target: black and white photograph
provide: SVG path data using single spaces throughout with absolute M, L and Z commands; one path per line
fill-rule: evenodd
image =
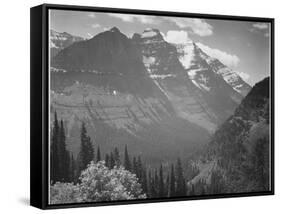
M 48 133 L 48 205 L 76 204 L 106 202 L 178 199 L 182 198 L 234 194 L 272 192 L 272 144 L 271 55 L 272 30 L 271 22 L 265 22 L 208 18 L 140 14 L 63 9 L 49 9 L 48 14 L 48 74 L 49 78 Z

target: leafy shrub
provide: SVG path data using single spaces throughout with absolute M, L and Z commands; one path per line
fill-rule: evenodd
M 110 170 L 110 169 L 106 167 L 104 161 L 96 163 L 92 162 L 89 164 L 87 169 L 82 172 L 80 178 L 79 178 L 81 182 L 80 187 L 80 193 L 83 201 L 87 202 L 96 201 L 102 201 L 123 200 L 138 199 L 147 197 L 142 192 L 141 186 L 138 182 L 136 175 L 126 170 L 121 166 L 117 168 L 117 166 Z
M 138 182 L 136 175 L 124 169 L 122 166 L 111 169 L 105 166 L 105 161 L 101 161 L 97 163 L 91 162 L 86 169 L 82 171 L 81 175 L 79 179 L 80 183 L 75 185 L 72 183 L 64 183 L 58 182 L 51 186 L 50 193 L 51 204 L 73 203 L 82 202 L 108 201 L 117 200 L 124 200 L 139 199 L 146 198 L 146 195 L 142 193 L 141 185 Z
M 50 190 L 50 199 L 51 199 L 50 203 L 53 204 L 58 204 L 71 203 L 80 202 L 82 201 L 80 196 L 79 187 L 78 185 L 74 185 L 73 183 L 66 183 L 58 182 L 53 185 L 51 185 Z

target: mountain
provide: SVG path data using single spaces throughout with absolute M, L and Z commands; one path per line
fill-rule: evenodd
M 244 97 L 246 96 L 251 89 L 251 86 L 247 83 L 234 71 L 220 62 L 218 59 L 208 57 L 206 60 L 207 60 L 211 68 L 225 80 L 230 86 Z
M 66 32 L 61 33 L 54 30 L 50 30 L 50 47 L 51 53 L 50 51 L 51 57 L 51 58 L 55 56 L 58 52 L 74 43 L 75 42 L 83 41 L 84 40 L 82 37 L 74 36 Z
M 99 34 L 91 39 L 77 43 L 75 43 L 69 47 L 63 50 L 52 60 L 51 65 L 57 71 L 63 70 L 68 72 L 68 77 L 73 77 L 73 83 L 88 74 L 91 76 L 95 75 L 95 78 L 85 78 L 80 81 L 86 81 L 90 84 L 107 88 L 113 88 L 121 92 L 136 93 L 144 95 L 142 96 L 150 95 L 155 89 L 154 84 L 150 81 L 145 68 L 142 62 L 140 53 L 128 38 L 116 28 L 114 28 Z M 58 85 L 62 86 L 59 81 Z M 86 75 L 79 75 L 82 73 Z
M 269 141 L 270 132 L 269 117 L 269 108 L 270 102 L 269 98 L 270 80 L 268 77 L 261 81 L 262 82 L 257 83 L 243 100 L 232 116 L 227 119 L 215 133 L 210 143 L 208 148 L 205 152 L 204 158 L 197 162 L 201 169 L 201 171 L 190 183 L 195 183 L 203 179 L 210 183 L 212 173 L 217 173 L 221 174 L 221 184 L 225 187 L 224 192 L 239 192 L 243 191 L 250 192 L 265 191 L 270 189 L 269 168 L 270 153 L 269 150 L 270 146 Z
M 171 44 L 165 41 L 158 29 L 147 29 L 140 35 L 135 33 L 132 39 L 142 50 L 143 60 L 149 74 L 155 83 L 166 95 L 173 105 L 178 115 L 212 132 L 216 129 L 217 125 L 224 121 L 232 113 L 235 108 L 241 101 L 244 95 L 235 89 L 236 85 L 231 85 L 230 81 L 226 81 L 227 75 L 222 75 L 222 70 L 231 70 L 217 60 L 218 64 L 211 63 L 215 60 L 205 54 L 194 42 L 189 41 L 184 44 Z M 245 85 L 245 91 L 250 90 L 250 86 L 246 89 Z M 243 83 L 248 86 L 243 80 L 239 77 Z
M 210 78 L 210 70 L 216 74 L 224 80 L 224 82 L 228 84 L 237 93 L 231 92 L 232 99 L 236 100 L 239 104 L 242 97 L 238 95 L 246 96 L 252 87 L 244 81 L 238 74 L 218 60 L 209 56 L 200 49 L 198 45 L 192 41 L 188 41 L 183 44 L 176 44 L 179 54 L 180 52 L 180 60 L 184 66 L 187 72 L 191 79 L 193 79 L 194 83 L 199 87 L 205 88 L 205 90 L 213 86 L 216 90 L 216 82 Z
M 51 113 L 57 112 L 59 117 L 65 121 L 69 149 L 76 154 L 79 149 L 79 137 L 81 121 L 85 122 L 89 133 L 95 145 L 99 144 L 103 151 L 107 152 L 114 147 L 123 147 L 127 144 L 134 155 L 140 154 L 150 163 L 154 163 L 172 160 L 179 156 L 184 157 L 197 150 L 208 142 L 211 135 L 223 121 L 231 115 L 243 98 L 243 94 L 236 90 L 224 77 L 220 72 L 221 68 L 209 63 L 208 56 L 194 43 L 187 43 L 179 46 L 166 42 L 160 32 L 155 29 L 147 29 L 141 34 L 135 34 L 131 40 L 115 27 L 107 31 L 101 33 L 88 40 L 76 42 L 60 51 L 51 61 Z M 188 67 L 186 60 L 191 53 L 192 57 Z
M 115 27 L 86 41 L 75 43 L 59 52 L 53 59 L 51 63 L 51 112 L 56 111 L 61 118 L 66 122 L 69 149 L 77 154 L 80 144 L 79 136 L 81 121 L 85 121 L 89 133 L 95 144 L 99 144 L 103 151 L 108 151 L 116 146 L 122 148 L 127 144 L 133 154 L 140 154 L 152 163 L 159 161 L 164 161 L 188 154 L 208 140 L 209 134 L 205 129 L 177 115 L 170 101 L 162 90 L 158 87 L 150 76 L 143 62 L 142 54 L 137 45 L 123 34 Z

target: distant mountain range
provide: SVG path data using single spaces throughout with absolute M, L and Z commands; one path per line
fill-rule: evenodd
M 54 30 L 50 30 L 50 42 L 51 58 L 57 54 L 58 52 L 71 45 L 75 42 L 81 41 L 85 40 L 82 37 L 74 36 L 70 34 L 65 32 L 61 33 Z
M 105 150 L 117 146 L 122 146 L 126 144 L 135 153 L 143 154 L 146 159 L 152 162 L 168 160 L 178 156 L 186 156 L 208 142 L 210 137 L 225 120 L 231 116 L 236 108 L 251 89 L 251 88 L 240 76 L 218 60 L 207 55 L 194 42 L 190 41 L 183 44 L 173 44 L 166 42 L 160 32 L 156 29 L 147 29 L 141 34 L 134 34 L 131 39 L 114 27 L 87 40 L 64 33 L 64 35 L 52 31 L 55 36 L 51 36 L 51 48 L 60 47 L 55 49 L 51 63 L 51 110 L 56 112 L 66 121 L 69 147 L 72 151 L 77 152 L 79 147 L 79 127 L 82 120 L 86 122 L 91 136 L 98 145 Z M 61 43 L 62 38 L 68 38 L 66 43 Z

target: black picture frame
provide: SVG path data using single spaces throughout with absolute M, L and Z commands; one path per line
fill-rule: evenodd
M 30 87 L 30 98 L 31 96 L 30 111 L 31 115 L 30 122 L 30 194 L 30 204 L 35 207 L 42 209 L 68 208 L 112 205 L 133 204 L 177 201 L 222 198 L 257 196 L 274 194 L 274 18 L 249 17 L 243 16 L 232 16 L 175 12 L 126 9 L 95 7 L 62 5 L 48 4 L 44 4 L 31 8 L 30 13 L 30 48 L 31 52 L 30 61 L 31 69 L 30 78 L 31 82 Z M 270 191 L 262 192 L 236 193 L 198 196 L 190 196 L 174 198 L 163 198 L 102 202 L 69 204 L 51 205 L 48 204 L 48 152 L 48 119 L 49 115 L 48 108 L 48 86 L 49 82 L 48 75 L 48 58 L 49 54 L 48 45 L 48 10 L 57 9 L 79 11 L 107 12 L 114 13 L 134 14 L 178 17 L 199 18 L 222 20 L 249 21 L 260 22 L 266 22 L 271 24 L 271 76 L 270 80 L 271 86 L 271 161 L 271 182 L 272 186 Z

